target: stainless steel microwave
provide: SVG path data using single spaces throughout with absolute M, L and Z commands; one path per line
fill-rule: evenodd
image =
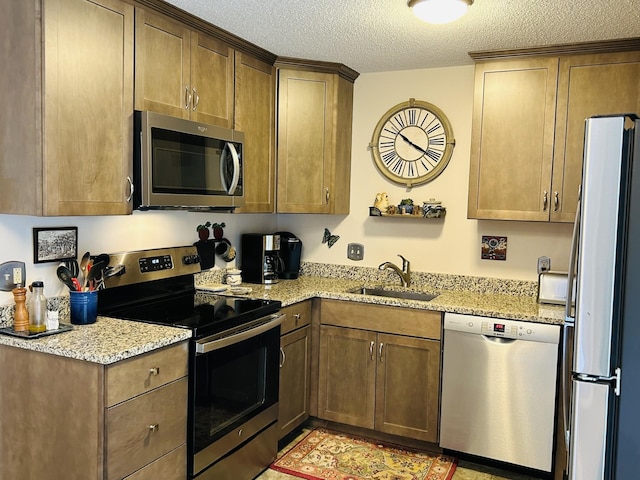
M 231 209 L 244 205 L 243 172 L 243 151 L 244 133 L 237 131 L 147 111 L 134 111 L 134 125 L 136 136 L 134 143 L 134 208 L 141 210 L 158 209 L 186 209 L 190 210 Z

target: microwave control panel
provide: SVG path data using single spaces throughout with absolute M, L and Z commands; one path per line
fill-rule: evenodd
M 161 270 L 168 270 L 173 268 L 173 263 L 171 255 L 161 255 L 157 256 L 140 258 L 139 263 L 140 270 L 142 273 L 149 272 L 155 272 Z

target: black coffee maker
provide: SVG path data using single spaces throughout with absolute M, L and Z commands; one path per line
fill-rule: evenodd
M 301 259 L 302 243 L 300 239 L 291 232 L 276 232 L 276 235 L 280 235 L 280 257 L 283 263 L 282 271 L 278 272 L 279 279 L 295 279 L 299 277 Z

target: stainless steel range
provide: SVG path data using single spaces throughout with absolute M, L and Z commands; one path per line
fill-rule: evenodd
M 219 296 L 195 290 L 193 274 L 200 272 L 199 259 L 196 248 L 190 246 L 110 254 L 109 266 L 120 273 L 105 280 L 105 289 L 99 292 L 99 314 L 117 318 L 168 325 L 190 329 L 193 335 L 190 345 L 189 370 L 189 404 L 187 434 L 187 475 L 189 479 L 241 480 L 254 478 L 274 460 L 277 452 L 277 430 L 280 327 L 283 316 L 278 313 L 282 303 L 276 301 Z

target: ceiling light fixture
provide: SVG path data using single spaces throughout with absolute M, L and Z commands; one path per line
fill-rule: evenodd
M 465 14 L 469 6 L 472 5 L 474 0 L 409 0 L 408 5 L 413 11 L 414 15 L 426 22 L 434 24 L 443 24 L 451 22 L 460 18 Z

